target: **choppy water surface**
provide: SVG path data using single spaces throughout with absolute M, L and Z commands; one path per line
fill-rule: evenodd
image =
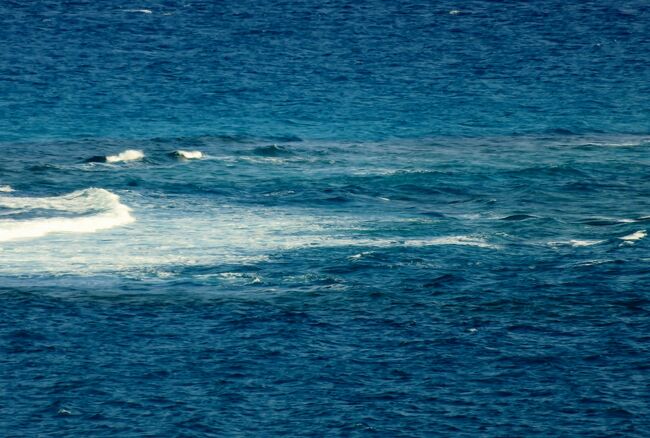
M 0 63 L 0 290 L 1 382 L 0 427 L 4 436 L 321 436 L 648 436 L 649 402 L 650 174 L 647 90 L 650 9 L 642 2 L 626 2 L 615 8 L 588 2 L 578 7 L 547 2 L 531 5 L 485 2 L 425 4 L 414 2 L 215 4 L 196 1 L 134 4 L 69 2 L 2 3 L 0 33 L 7 41 Z

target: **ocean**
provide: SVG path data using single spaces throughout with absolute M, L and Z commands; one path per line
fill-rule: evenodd
M 139 1 L 44 0 L 36 2 L 0 1 L 0 396 L 0 434 L 6 437 L 45 436 L 194 437 L 259 436 L 650 437 L 650 101 L 650 3 L 641 0 L 564 2 L 368 0 L 272 1 L 143 0 Z

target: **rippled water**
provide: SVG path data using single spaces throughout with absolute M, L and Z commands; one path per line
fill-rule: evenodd
M 592 2 L 570 5 L 547 1 L 532 5 L 474 1 L 465 4 L 404 2 L 278 2 L 271 6 L 250 2 L 150 1 L 140 4 L 73 2 L 0 3 L 0 34 L 5 42 L 0 64 L 0 280 L 2 343 L 0 425 L 3 436 L 321 436 L 645 436 L 649 435 L 650 198 L 648 108 L 650 9 L 644 2 L 626 1 L 614 7 Z

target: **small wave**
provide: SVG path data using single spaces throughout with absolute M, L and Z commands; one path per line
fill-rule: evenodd
M 284 165 L 291 161 L 285 158 L 267 157 L 249 157 L 243 156 L 239 160 L 246 163 L 257 164 L 265 164 L 280 165 Z
M 130 213 L 130 208 L 120 202 L 119 197 L 113 193 L 103 189 L 92 188 L 73 192 L 67 195 L 41 198 L 0 196 L 0 207 L 21 211 L 30 210 L 34 211 L 51 210 L 59 212 L 59 216 L 21 220 L 9 219 L 0 221 L 0 242 L 41 237 L 53 233 L 91 233 L 127 224 L 136 221 Z
M 0 185 L 0 192 L 6 192 L 4 193 L 13 192 L 15 191 L 11 186 L 7 185 Z
M 591 246 L 599 244 L 603 242 L 603 240 L 582 240 L 574 239 L 569 241 L 569 242 L 572 246 L 577 247 Z
M 575 247 L 584 247 L 591 246 L 603 243 L 605 240 L 588 240 L 573 239 L 566 241 L 555 241 L 547 243 L 552 246 L 556 246 L 567 245 Z
M 192 159 L 200 159 L 204 157 L 203 153 L 200 151 L 195 150 L 195 151 L 178 150 L 174 152 L 173 151 L 172 155 L 178 158 L 187 159 L 187 160 Z
M 498 249 L 498 246 L 490 243 L 481 238 L 477 238 L 470 236 L 452 236 L 420 240 L 409 240 L 404 243 L 405 246 L 423 246 L 446 245 L 454 245 L 473 246 L 483 248 Z
M 132 161 L 139 160 L 145 157 L 143 151 L 137 150 L 133 150 L 129 149 L 122 152 L 118 154 L 106 156 L 94 156 L 84 160 L 88 163 L 114 163 Z
M 570 136 L 577 135 L 577 133 L 569 129 L 563 128 L 551 128 L 544 131 L 550 134 L 555 135 L 566 136 Z
M 629 141 L 622 141 L 618 142 L 612 141 L 609 142 L 605 141 L 600 142 L 596 141 L 588 144 L 585 146 L 604 147 L 610 147 L 614 148 L 618 147 L 622 148 L 629 147 L 633 147 L 644 146 L 650 144 L 650 138 L 646 138 L 642 139 Z
M 324 240 L 323 246 L 335 245 L 336 246 L 357 246 L 380 247 L 419 247 L 449 245 L 471 246 L 483 248 L 499 249 L 499 246 L 489 243 L 485 239 L 471 236 L 461 235 L 457 236 L 446 236 L 423 239 L 408 239 L 404 240 L 398 239 L 342 239 Z
M 622 218 L 624 219 L 610 218 L 588 218 L 579 222 L 586 225 L 595 226 L 608 226 L 621 224 L 626 223 L 632 223 L 637 221 L 633 219 Z
M 273 144 L 269 146 L 258 147 L 253 150 L 253 153 L 258 156 L 269 157 L 289 156 L 294 154 L 290 150 L 283 146 Z
M 144 158 L 144 153 L 139 150 L 126 150 L 116 155 L 106 156 L 106 163 L 113 163 L 130 161 L 139 160 Z
M 533 219 L 537 218 L 536 216 L 525 214 L 513 214 L 515 215 L 510 215 L 502 218 L 499 220 L 508 221 L 520 221 L 529 219 Z
M 648 235 L 647 234 L 646 230 L 640 230 L 638 231 L 630 234 L 619 238 L 619 239 L 630 242 L 639 240 L 644 238 Z
M 628 148 L 650 146 L 650 138 L 646 135 L 617 135 L 611 136 L 602 135 L 598 136 L 578 136 L 573 138 L 565 139 L 570 146 L 580 149 L 609 148 Z
M 153 12 L 152 10 L 148 9 L 128 9 L 124 11 L 126 12 L 135 13 L 152 14 Z
M 581 262 L 574 265 L 577 267 L 586 267 L 604 264 L 609 263 L 615 263 L 616 261 L 612 259 L 593 259 L 595 260 L 590 260 L 583 262 Z

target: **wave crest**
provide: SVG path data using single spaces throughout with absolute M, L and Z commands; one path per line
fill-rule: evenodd
M 625 236 L 620 237 L 620 239 L 625 241 L 630 242 L 636 241 L 644 238 L 648 235 L 647 234 L 646 230 L 640 230 Z
M 129 149 L 115 155 L 110 155 L 105 157 L 106 163 L 113 163 L 131 161 L 139 160 L 144 158 L 144 153 L 140 150 L 135 150 Z
M 53 233 L 89 233 L 112 228 L 134 222 L 135 218 L 130 213 L 131 209 L 120 202 L 120 197 L 105 189 L 89 188 L 58 197 L 45 197 L 41 198 L 0 196 L 0 207 L 22 212 L 50 210 L 59 214 L 51 217 L 39 217 L 27 219 L 8 219 L 0 220 L 0 242 L 41 237 Z
M 203 154 L 202 152 L 197 150 L 193 151 L 182 150 L 178 150 L 173 153 L 176 157 L 184 159 L 199 159 L 203 158 Z

